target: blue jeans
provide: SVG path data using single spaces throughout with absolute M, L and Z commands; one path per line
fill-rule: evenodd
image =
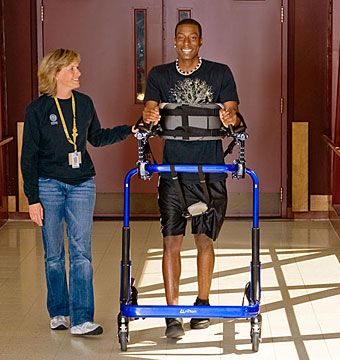
M 39 196 L 44 212 L 44 217 L 42 231 L 45 254 L 45 269 L 48 295 L 47 296 L 47 307 L 51 318 L 59 315 L 70 316 L 71 327 L 87 321 L 93 321 L 94 313 L 93 278 L 91 247 L 91 241 L 94 205 L 95 205 L 95 186 L 93 178 L 78 185 L 71 185 L 52 179 L 39 178 Z M 67 284 L 65 266 L 64 233 L 64 223 L 66 223 L 70 263 L 69 278 L 69 287 Z

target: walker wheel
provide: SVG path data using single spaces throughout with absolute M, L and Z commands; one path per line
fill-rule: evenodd
M 252 346 L 252 351 L 257 352 L 258 352 L 259 348 L 259 344 L 261 340 L 261 335 L 262 317 L 260 313 L 257 317 L 251 319 L 251 328 L 250 335 Z
M 129 335 L 128 322 L 129 321 L 127 317 L 121 315 L 119 312 L 117 321 L 118 325 L 118 337 L 121 349 L 121 351 L 127 351 L 127 347 L 128 339 Z
M 127 350 L 127 342 L 128 344 L 127 333 L 125 332 L 120 332 L 118 336 L 119 337 L 119 341 L 121 349 L 122 352 L 126 352 Z
M 259 348 L 260 336 L 260 334 L 255 332 L 251 334 L 252 350 L 252 351 L 257 352 L 258 352 Z

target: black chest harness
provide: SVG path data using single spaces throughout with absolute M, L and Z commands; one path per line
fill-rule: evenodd
M 165 139 L 188 141 L 207 140 L 215 140 L 224 138 L 226 135 L 226 130 L 223 126 L 219 117 L 219 112 L 222 106 L 216 104 L 190 105 L 171 103 L 160 103 L 160 113 L 161 117 L 160 124 L 161 130 L 160 135 Z
M 239 145 L 239 154 L 238 159 L 234 160 L 234 164 L 237 165 L 237 170 L 231 175 L 239 179 L 245 177 L 245 141 L 248 136 L 245 132 L 246 125 L 241 114 L 237 113 L 240 123 L 236 128 L 230 127 L 224 127 L 219 117 L 219 112 L 222 106 L 217 104 L 189 105 L 170 103 L 162 104 L 160 106 L 161 121 L 156 125 L 151 127 L 143 123 L 142 118 L 137 122 L 136 127 L 140 130 L 135 135 L 138 141 L 138 157 L 139 177 L 143 179 L 149 179 L 150 176 L 145 169 L 145 164 L 150 163 L 152 157 L 154 161 L 148 140 L 148 138 L 157 135 L 165 139 L 186 141 L 217 140 L 222 139 L 227 136 L 233 138 L 224 153 L 224 156 L 231 154 L 235 146 Z M 171 175 L 182 206 L 183 217 L 189 217 L 203 214 L 211 209 L 210 197 L 201 165 L 198 165 L 198 172 L 199 180 L 203 190 L 206 203 L 198 202 L 188 207 L 176 172 L 171 164 Z

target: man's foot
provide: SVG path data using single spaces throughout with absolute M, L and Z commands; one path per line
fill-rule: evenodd
M 180 318 L 166 318 L 166 330 L 165 334 L 167 338 L 181 338 L 185 333 L 183 327 L 183 320 Z
M 210 323 L 210 319 L 208 318 L 192 318 L 190 321 L 190 325 L 191 329 L 204 329 L 209 327 Z M 210 300 L 202 300 L 197 297 L 196 302 L 195 300 L 194 306 L 201 306 L 205 305 L 206 306 L 210 306 L 209 301 Z
M 84 323 L 74 326 L 71 327 L 71 334 L 74 335 L 99 335 L 103 333 L 103 328 L 98 324 L 96 324 L 92 322 L 84 322 Z
M 65 316 L 56 316 L 50 319 L 50 328 L 53 330 L 64 330 L 68 329 L 68 324 L 66 320 Z

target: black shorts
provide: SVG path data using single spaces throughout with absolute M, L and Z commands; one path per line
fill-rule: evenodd
M 192 234 L 204 234 L 215 241 L 222 226 L 227 206 L 227 193 L 225 180 L 215 182 L 207 183 L 208 191 L 210 195 L 210 209 L 204 214 L 195 216 L 191 218 Z M 158 189 L 158 200 L 161 216 L 161 229 L 163 237 L 168 236 L 181 235 L 185 235 L 187 220 L 183 215 L 183 211 L 181 203 L 173 181 L 168 179 L 160 178 Z M 189 206 L 199 201 L 206 202 L 203 190 L 201 184 L 185 184 L 181 183 L 182 191 L 186 201 L 186 205 Z

